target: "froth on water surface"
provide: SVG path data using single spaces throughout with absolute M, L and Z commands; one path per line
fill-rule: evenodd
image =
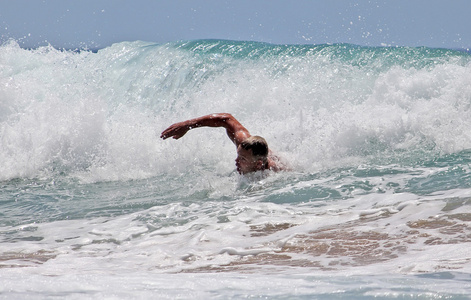
M 54 170 L 73 174 L 84 170 L 86 175 L 80 178 L 90 181 L 138 179 L 209 166 L 226 173 L 233 170 L 234 149 L 221 131 L 191 132 L 184 140 L 170 143 L 159 141 L 159 133 L 170 124 L 179 120 L 215 112 L 231 112 L 253 133 L 263 135 L 274 150 L 284 153 L 298 167 L 307 172 L 316 172 L 320 169 L 361 163 L 368 157 L 397 157 L 408 160 L 407 153 L 454 153 L 471 148 L 469 132 L 470 65 L 467 53 L 425 48 L 363 48 L 350 45 L 289 46 L 223 41 L 204 41 L 158 45 L 141 42 L 118 43 L 95 53 L 60 51 L 47 46 L 32 50 L 22 49 L 13 41 L 1 46 L 2 70 L 0 77 L 2 98 L 0 114 L 2 141 L 1 148 L 2 180 L 20 177 L 32 177 Z
M 471 59 L 467 53 L 444 49 L 383 47 L 360 47 L 353 45 L 287 45 L 212 40 L 171 43 L 121 42 L 96 52 L 59 50 L 49 47 L 22 50 L 14 40 L 0 46 L 0 267 L 2 285 L 22 292 L 14 296 L 32 296 L 26 289 L 15 284 L 34 273 L 37 282 L 44 283 L 52 276 L 60 282 L 78 282 L 73 291 L 97 296 L 96 289 L 87 277 L 113 289 L 126 281 L 128 290 L 145 290 L 163 283 L 177 289 L 189 282 L 198 282 L 198 287 L 185 286 L 202 298 L 215 290 L 224 298 L 237 297 L 228 282 L 243 290 L 255 281 L 260 290 L 251 290 L 253 295 L 269 296 L 270 279 L 278 283 L 277 296 L 288 298 L 293 295 L 288 283 L 295 284 L 308 296 L 380 296 L 415 297 L 467 295 L 471 290 L 462 287 L 471 271 L 470 240 Z M 215 112 L 230 112 L 253 134 L 265 136 L 272 150 L 291 163 L 293 171 L 239 176 L 235 170 L 236 151 L 223 130 L 210 128 L 192 130 L 179 140 L 160 140 L 160 132 L 174 122 Z M 67 293 L 51 285 L 38 285 L 31 288 L 48 296 Z M 199 291 L 208 278 L 215 284 Z M 348 277 L 352 275 L 349 290 L 343 294 Z M 380 284 L 367 276 L 382 277 Z M 422 288 L 406 285 L 409 279 Z M 167 299 L 179 296 L 169 290 Z M 450 280 L 448 290 L 440 280 Z

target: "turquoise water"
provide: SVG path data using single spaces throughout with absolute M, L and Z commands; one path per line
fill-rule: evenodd
M 398 299 L 466 299 L 471 292 L 470 224 L 471 220 L 470 162 L 471 158 L 471 56 L 465 52 L 446 49 L 394 47 L 362 47 L 348 44 L 328 45 L 278 45 L 250 42 L 203 40 L 162 44 L 123 42 L 94 52 L 57 50 L 51 47 L 23 49 L 13 40 L 0 47 L 0 298 L 47 298 L 68 296 L 72 298 L 109 297 L 215 298 Z M 273 150 L 290 163 L 293 171 L 241 177 L 235 170 L 235 149 L 222 129 L 195 129 L 179 140 L 160 140 L 160 132 L 174 122 L 215 112 L 230 112 L 253 134 L 264 136 Z

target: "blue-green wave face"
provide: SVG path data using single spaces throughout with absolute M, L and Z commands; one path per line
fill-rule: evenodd
M 367 47 L 348 44 L 297 45 L 278 45 L 256 42 L 242 42 L 226 40 L 197 40 L 175 43 L 174 45 L 180 49 L 198 54 L 202 56 L 221 55 L 241 59 L 276 59 L 303 58 L 314 59 L 317 57 L 331 58 L 333 60 L 338 60 L 351 65 L 370 67 L 372 66 L 383 67 L 384 70 L 394 65 L 399 65 L 405 67 L 416 67 L 420 68 L 462 58 L 462 63 L 466 64 L 469 60 L 469 53 L 447 49 L 420 47 Z

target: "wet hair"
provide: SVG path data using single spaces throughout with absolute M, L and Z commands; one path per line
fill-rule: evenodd
M 265 161 L 268 155 L 268 145 L 265 139 L 259 136 L 251 136 L 245 140 L 241 143 L 241 147 L 246 150 L 251 150 L 253 155 L 257 157 L 263 158 Z

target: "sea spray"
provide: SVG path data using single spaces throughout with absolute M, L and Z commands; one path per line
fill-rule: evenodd
M 202 40 L 155 44 L 139 41 L 118 43 L 95 52 L 58 50 L 53 48 L 21 49 L 14 40 L 0 46 L 0 297 L 108 296 L 149 298 L 156 294 L 171 298 L 189 295 L 226 298 L 248 296 L 289 298 L 300 295 L 309 298 L 335 297 L 432 298 L 468 297 L 470 266 L 469 254 L 471 154 L 470 150 L 471 57 L 467 53 L 444 49 L 396 47 L 363 47 L 347 44 L 325 45 L 274 45 L 262 43 L 214 40 Z M 221 128 L 196 128 L 178 140 L 160 140 L 160 132 L 174 122 L 215 112 L 231 112 L 251 133 L 266 137 L 271 149 L 290 162 L 293 171 L 242 176 L 234 170 L 235 148 Z
M 2 46 L 2 150 L 3 179 L 26 176 L 36 176 L 42 171 L 57 167 L 67 169 L 102 170 L 103 180 L 127 176 L 149 177 L 167 172 L 182 163 L 184 168 L 200 165 L 215 165 L 215 159 L 229 162 L 219 167 L 230 172 L 234 154 L 229 142 L 221 134 L 211 131 L 189 134 L 181 144 L 159 141 L 158 133 L 169 124 L 179 120 L 213 112 L 230 112 L 242 121 L 252 133 L 265 136 L 275 150 L 286 153 L 295 165 L 311 173 L 340 161 L 363 159 L 370 154 L 383 156 L 385 152 L 424 149 L 448 153 L 470 148 L 469 130 L 470 74 L 469 55 L 449 50 L 421 48 L 363 48 L 350 45 L 287 46 L 214 40 L 156 45 L 142 42 L 120 43 L 94 53 L 65 51 L 44 47 L 33 50 L 22 49 L 13 41 Z M 210 136 L 211 145 L 201 145 L 202 136 Z M 189 161 L 196 153 L 197 163 Z

